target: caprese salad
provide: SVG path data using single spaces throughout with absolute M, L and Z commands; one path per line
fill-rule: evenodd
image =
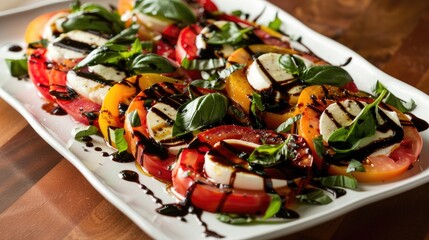
M 29 23 L 25 36 L 28 45 L 26 70 L 42 98 L 68 113 L 76 121 L 87 126 L 79 135 L 101 134 L 109 146 L 117 150 L 117 154 L 135 160 L 146 173 L 163 182 L 170 184 L 179 203 L 219 214 L 219 219 L 231 223 L 262 221 L 274 218 L 296 217 L 289 208 L 298 201 L 308 204 L 325 204 L 342 194 L 341 188 L 357 189 L 357 182 L 381 182 L 393 179 L 409 169 L 418 159 L 423 142 L 415 123 L 415 116 L 408 114 L 416 107 L 413 101 L 406 102 L 398 98 L 378 81 L 372 93 L 360 91 L 350 74 L 341 66 L 335 66 L 320 58 L 304 45 L 281 31 L 282 21 L 276 16 L 266 25 L 259 24 L 240 11 L 229 13 L 223 12 L 210 0 L 119 0 L 117 8 L 113 9 L 94 3 L 73 2 L 69 9 L 43 14 Z

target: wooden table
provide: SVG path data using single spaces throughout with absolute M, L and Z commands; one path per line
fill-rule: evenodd
M 0 174 L 0 239 L 59 239 L 63 238 L 120 239 L 149 239 L 151 238 L 102 197 L 70 163 L 64 159 L 36 134 L 23 118 L 2 100 L 0 100 Z M 429 94 L 429 1 L 425 0 L 290 0 L 270 0 L 314 29 L 344 44 L 357 52 L 387 73 L 412 85 Z M 429 239 L 429 183 L 404 193 L 366 206 L 315 227 L 291 235 L 285 238 L 294 239 Z

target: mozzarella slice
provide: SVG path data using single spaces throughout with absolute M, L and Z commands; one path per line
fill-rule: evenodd
M 235 162 L 233 165 L 231 162 L 227 162 L 223 161 L 216 155 L 211 154 L 210 151 L 205 155 L 204 170 L 207 176 L 214 182 L 218 184 L 231 186 L 231 187 L 239 189 L 254 190 L 258 190 L 260 191 L 265 190 L 265 178 L 257 174 L 245 170 L 241 171 L 240 168 L 234 167 L 234 165 L 239 165 Z M 254 149 L 260 145 L 253 143 L 235 139 L 227 139 L 223 141 L 229 144 L 236 145 L 241 145 L 246 148 Z M 284 179 L 270 179 L 274 188 L 279 188 L 287 186 L 287 181 Z M 248 165 L 246 161 L 242 160 L 241 166 L 246 167 L 244 166 Z M 215 143 L 214 149 L 219 147 L 220 143 Z M 236 159 L 233 161 L 237 161 Z
M 177 114 L 177 110 L 171 106 L 167 104 L 162 102 L 158 102 L 148 110 L 146 118 L 147 126 L 148 131 L 151 138 L 160 143 L 166 147 L 170 153 L 174 154 L 178 154 L 181 148 L 186 146 L 185 142 L 172 136 L 174 121 Z
M 78 59 L 83 58 L 89 53 L 89 49 L 82 49 L 75 43 L 79 43 L 82 47 L 84 45 L 91 49 L 95 49 L 97 47 L 105 44 L 109 40 L 103 37 L 87 32 L 78 30 L 74 30 L 69 32 L 62 34 L 48 45 L 47 50 L 47 56 L 48 60 L 55 62 L 62 62 L 69 59 Z M 67 41 L 70 39 L 72 41 Z
M 324 111 L 321 115 L 319 120 L 319 124 L 320 132 L 323 137 L 323 140 L 327 142 L 332 133 L 340 127 L 345 127 L 351 125 L 355 115 L 356 116 L 360 113 L 363 107 L 367 105 L 367 103 L 362 101 L 361 100 L 359 105 L 355 100 L 346 99 L 346 100 L 341 101 L 330 104 Z M 377 130 L 375 134 L 364 139 L 359 147 L 360 148 L 364 147 L 370 144 L 375 141 L 389 138 L 395 134 L 393 130 L 389 129 L 388 131 L 382 132 Z M 396 112 L 383 109 L 379 107 L 379 110 L 383 111 L 393 122 L 399 126 L 401 126 L 399 118 Z M 391 149 L 395 147 L 398 144 L 394 144 L 378 151 L 372 154 L 373 155 L 386 154 L 390 153 Z M 379 117 L 377 119 L 379 125 L 383 124 L 384 120 Z
M 257 58 L 248 68 L 247 73 L 247 79 L 249 83 L 255 90 L 260 91 L 268 89 L 272 86 L 272 81 L 281 82 L 289 80 L 294 79 L 294 76 L 282 68 L 279 63 L 279 58 L 283 55 L 278 53 L 265 53 Z M 311 66 L 312 62 L 308 60 L 297 55 L 293 56 L 302 59 L 307 67 Z
M 61 24 L 64 22 L 69 14 L 68 12 L 59 12 L 51 17 L 47 22 L 43 31 L 42 36 L 45 39 L 52 41 L 55 39 L 55 34 L 64 32 L 64 31 Z
M 102 82 L 93 79 L 80 76 L 74 71 L 69 71 L 67 74 L 67 85 L 69 86 L 80 95 L 81 95 L 90 100 L 101 105 L 103 102 L 106 95 L 112 84 L 106 84 Z M 101 77 L 107 81 L 111 81 L 118 82 L 125 78 L 125 73 L 117 70 L 113 68 L 100 65 L 96 65 L 94 66 L 88 67 L 89 72 L 95 75 L 99 78 Z

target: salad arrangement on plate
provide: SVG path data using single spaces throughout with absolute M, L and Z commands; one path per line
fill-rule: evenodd
M 144 172 L 169 185 L 178 202 L 158 209 L 160 214 L 181 216 L 191 208 L 218 213 L 218 219 L 224 222 L 240 224 L 299 217 L 291 208 L 297 202 L 308 204 L 328 204 L 334 198 L 345 194 L 344 188 L 358 189 L 358 182 L 381 182 L 393 179 L 409 169 L 418 158 L 424 144 L 418 132 L 424 130 L 415 124 L 416 117 L 410 113 L 415 106 L 413 101 L 406 102 L 398 98 L 378 81 L 372 93 L 363 92 L 355 85 L 351 76 L 342 66 L 335 66 L 317 56 L 297 39 L 291 37 L 281 31 L 283 22 L 276 16 L 266 25 L 259 24 L 257 18 L 251 20 L 241 10 L 230 13 L 221 12 L 211 0 L 119 0 L 116 10 L 93 3 L 72 2 L 71 8 L 43 14 L 29 23 L 25 36 L 28 47 L 26 60 L 9 60 L 13 76 L 29 75 L 40 95 L 51 104 L 53 114 L 67 113 L 76 121 L 87 126 L 76 133 L 75 138 L 81 140 L 93 134 L 101 134 L 108 145 L 117 150 L 115 158 L 136 161 Z

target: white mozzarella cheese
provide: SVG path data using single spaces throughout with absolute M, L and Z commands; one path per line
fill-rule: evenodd
M 59 12 L 51 17 L 47 22 L 43 31 L 42 36 L 43 38 L 48 40 L 51 41 L 55 39 L 54 33 L 58 32 L 61 33 L 64 31 L 61 24 L 66 20 L 66 17 L 70 14 L 67 12 Z
M 96 65 L 88 67 L 90 72 L 95 73 L 100 76 L 107 80 L 112 80 L 116 82 L 119 82 L 126 78 L 126 74 L 123 72 L 116 69 L 112 67 L 109 67 L 99 64 Z
M 79 76 L 73 71 L 69 71 L 67 74 L 67 85 L 69 86 L 80 95 L 81 95 L 90 100 L 101 105 L 102 104 L 107 93 L 111 86 L 95 81 L 95 80 Z M 113 68 L 100 65 L 97 65 L 89 67 L 89 71 L 94 73 L 102 77 L 107 80 L 112 80 L 118 82 L 125 78 L 125 73 L 124 73 Z
M 279 58 L 283 55 L 278 53 L 265 53 L 257 58 L 257 61 L 253 61 L 251 65 L 248 67 L 247 74 L 247 79 L 249 83 L 255 90 L 260 91 L 271 88 L 272 83 L 272 79 L 278 82 L 281 82 L 293 79 L 295 77 L 291 74 L 290 74 L 279 65 Z M 293 56 L 303 60 L 307 67 L 312 65 L 312 62 L 308 60 L 297 55 Z
M 217 161 L 216 157 L 211 155 L 208 153 L 205 155 L 204 170 L 207 176 L 214 182 L 218 184 L 227 185 L 231 184 L 233 188 L 251 190 L 257 190 L 261 191 L 265 189 L 265 181 L 263 177 L 257 174 L 245 171 L 238 171 L 233 167 L 230 164 Z M 227 139 L 223 141 L 231 144 L 240 144 L 254 149 L 260 145 L 253 143 L 240 140 L 232 139 Z M 283 179 L 271 179 L 274 188 L 278 188 L 287 186 L 287 181 Z M 233 174 L 235 174 L 234 178 L 231 183 L 231 180 Z M 216 143 L 214 147 L 216 148 L 220 143 Z
M 178 154 L 181 148 L 185 147 L 186 143 L 179 139 L 174 139 L 172 135 L 173 129 L 173 124 L 171 124 L 175 119 L 177 114 L 177 110 L 169 105 L 161 102 L 158 102 L 148 110 L 146 118 L 147 122 L 147 127 L 150 137 L 157 142 L 168 142 L 168 140 L 174 141 L 169 143 L 163 143 L 170 153 L 174 154 Z M 163 116 L 158 115 L 159 111 Z
M 136 17 L 139 21 L 139 23 L 143 24 L 145 28 L 152 30 L 156 32 L 161 33 L 170 25 L 174 23 L 173 21 L 166 19 L 157 18 L 152 16 L 147 15 L 137 11 L 134 12 Z
M 108 40 L 108 39 L 99 36 L 88 32 L 78 30 L 74 30 L 69 32 L 61 34 L 58 38 L 48 44 L 47 51 L 47 58 L 51 61 L 57 62 L 61 62 L 68 59 L 77 59 L 84 58 L 87 54 L 79 51 L 75 51 L 71 49 L 55 45 L 55 42 L 58 42 L 65 38 L 68 38 L 72 40 L 88 44 L 94 46 L 94 48 L 104 45 Z
M 340 126 L 344 127 L 348 126 L 352 123 L 354 118 L 349 117 L 341 108 L 339 105 L 340 104 L 344 107 L 347 112 L 356 117 L 362 110 L 355 100 L 346 99 L 346 100 L 338 102 L 333 103 L 328 106 L 321 115 L 319 122 L 319 128 L 324 141 L 328 141 L 329 138 L 334 131 L 338 129 L 335 123 L 336 121 Z M 385 132 L 376 131 L 374 135 L 363 139 L 359 148 L 366 146 L 377 140 L 380 140 L 388 138 L 394 135 L 394 131 L 391 129 Z M 380 108 L 379 110 L 383 111 L 389 118 L 399 126 L 401 125 L 398 115 L 394 111 L 390 111 Z M 388 154 L 395 145 L 391 145 L 372 154 L 373 155 L 384 154 Z M 382 125 L 384 120 L 379 117 L 377 118 L 378 124 Z M 368 104 L 365 102 L 360 102 L 365 106 Z

